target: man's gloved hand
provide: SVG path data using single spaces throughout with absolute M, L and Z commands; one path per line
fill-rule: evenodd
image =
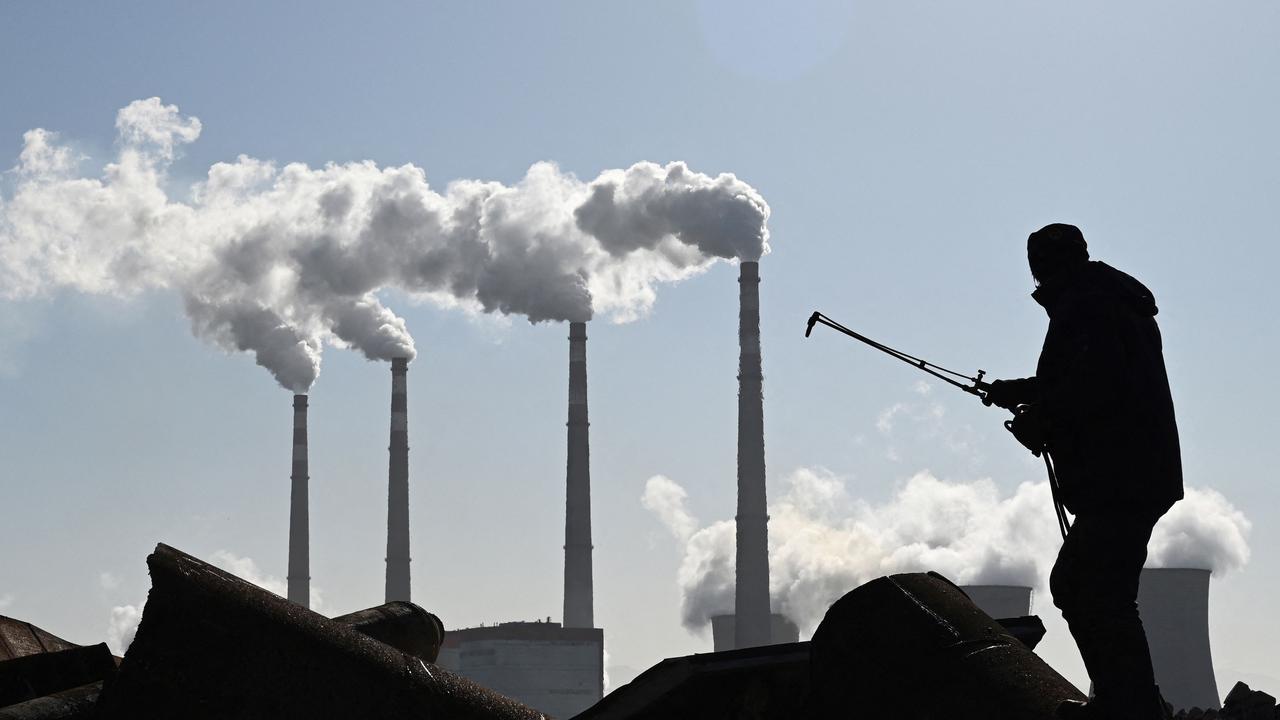
M 1047 441 L 1047 435 L 1041 415 L 1037 406 L 1033 405 L 1023 405 L 1016 410 L 1014 419 L 1005 422 L 1005 426 L 1021 444 L 1038 457 L 1044 449 Z
M 997 380 L 990 383 L 982 402 L 987 405 L 994 405 L 1011 410 L 1020 405 L 1034 403 L 1037 399 L 1037 390 L 1034 378 L 1011 380 Z

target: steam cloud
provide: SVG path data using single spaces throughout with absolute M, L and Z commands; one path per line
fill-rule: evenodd
M 1247 537 L 1252 527 L 1250 521 L 1221 494 L 1214 490 L 1187 487 L 1184 500 L 1179 502 L 1162 518 L 1155 528 L 1149 547 L 1147 567 L 1211 569 L 1218 576 L 1243 568 L 1248 562 L 1250 553 Z
M 133 641 L 143 611 L 142 606 L 128 605 L 116 606 L 111 609 L 111 613 L 106 634 L 106 642 L 112 653 L 123 655 Z
M 324 345 L 356 348 L 372 361 L 416 354 L 404 321 L 382 303 L 387 292 L 399 292 L 444 306 L 527 317 L 531 321 L 586 321 L 599 312 L 620 323 L 645 315 L 655 303 L 657 283 L 680 281 L 703 271 L 718 259 L 757 259 L 768 251 L 768 206 L 757 191 L 728 173 L 713 177 L 691 171 L 682 163 L 639 163 L 625 170 L 607 170 L 588 184 L 548 163 L 534 164 L 514 186 L 471 180 L 452 181 L 441 191 L 428 185 L 424 171 L 412 165 L 381 168 L 371 162 L 282 166 L 242 155 L 234 163 L 216 163 L 181 201 L 166 193 L 168 170 L 183 146 L 199 138 L 200 121 L 155 98 L 132 102 L 117 114 L 118 154 L 97 178 L 78 173 L 82 157 L 46 129 L 28 131 L 14 174 L 17 186 L 9 199 L 0 198 L 0 297 L 22 298 L 63 289 L 128 296 L 154 287 L 180 291 L 194 334 L 226 350 L 249 352 L 286 388 L 304 393 L 317 377 Z
M 1009 497 L 1001 497 L 993 481 L 947 482 L 923 471 L 913 476 L 885 504 L 873 505 L 851 498 L 844 481 L 824 470 L 801 468 L 786 479 L 786 492 L 769 507 L 770 594 L 772 606 L 810 634 L 832 603 L 848 591 L 876 577 L 896 573 L 936 570 L 959 584 L 1011 584 L 1043 589 L 1061 543 L 1047 483 L 1023 483 Z M 683 558 L 677 574 L 683 624 L 692 631 L 702 631 L 714 615 L 734 612 L 735 528 L 732 521 L 718 521 L 701 528 L 686 507 L 687 492 L 664 475 L 648 480 L 641 501 L 682 545 Z M 1216 491 L 1187 488 L 1187 498 L 1159 522 L 1151 542 L 1149 566 L 1206 567 L 1221 575 L 1247 563 L 1249 522 Z

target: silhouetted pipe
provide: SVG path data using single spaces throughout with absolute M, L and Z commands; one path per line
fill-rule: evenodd
M 392 380 L 389 467 L 388 514 L 385 602 L 411 601 L 410 573 L 409 494 L 407 424 L 407 358 L 394 358 L 391 365 Z
M 459 720 L 545 720 L 545 715 L 421 659 L 393 649 L 344 624 L 303 609 L 270 592 L 161 543 L 148 559 L 151 588 L 135 637 L 113 681 L 104 687 L 94 717 L 103 720 L 132 720 L 136 718 L 181 718 L 185 720 L 221 720 L 225 718 L 420 718 Z
M 760 350 L 759 277 L 759 262 L 742 262 L 740 268 L 740 340 L 737 479 L 735 628 L 735 646 L 739 649 L 770 644 L 771 636 L 766 489 L 763 428 L 762 367 Z
M 293 401 L 294 412 L 288 569 L 287 574 L 287 595 L 289 600 L 304 607 L 309 607 L 309 514 L 308 485 L 309 481 L 307 427 L 308 395 L 295 393 Z
M 568 628 L 594 628 L 590 485 L 589 433 L 587 389 L 586 344 L 586 322 L 570 322 L 569 388 L 567 434 L 566 507 L 563 627 Z
M 813 682 L 808 707 L 796 717 L 851 717 L 854 708 L 858 717 L 900 717 L 955 720 L 1006 718 L 1024 720 L 1052 720 L 1057 706 L 1063 699 L 1084 700 L 1084 695 L 968 599 L 956 586 L 935 573 L 917 573 L 880 577 L 853 590 L 833 604 L 814 633 L 811 645 L 811 675 Z
M 436 662 L 445 633 L 443 625 L 437 616 L 412 603 L 406 602 L 394 602 L 336 617 L 332 620 L 355 629 L 363 634 L 430 663 Z

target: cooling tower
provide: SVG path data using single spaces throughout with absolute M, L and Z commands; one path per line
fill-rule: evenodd
M 771 644 L 767 529 L 766 482 L 764 458 L 762 381 L 759 328 L 759 262 L 742 262 L 740 266 L 740 315 L 739 338 L 740 344 L 738 430 L 738 500 L 736 522 L 735 648 L 744 648 Z
M 714 652 L 722 652 L 736 649 L 736 628 L 735 615 L 713 615 L 711 619 Z M 797 625 L 781 614 L 773 613 L 770 617 L 770 644 L 777 644 L 794 643 L 799 641 L 799 631 Z
M 588 420 L 586 354 L 586 323 L 573 321 L 570 325 L 569 386 L 567 435 L 567 456 L 563 627 L 568 628 L 593 628 L 593 593 Z
M 389 463 L 388 521 L 387 537 L 385 602 L 410 601 L 409 502 L 407 423 L 407 370 L 408 360 L 404 358 L 394 358 L 391 365 L 392 381 Z
M 1138 598 L 1139 610 L 1150 648 L 1156 680 L 1164 697 L 1176 710 L 1197 707 L 1204 709 L 1221 709 L 1210 650 L 1208 622 L 1208 602 L 1210 571 L 1205 569 L 1169 568 L 1142 570 Z
M 308 397 L 303 394 L 295 394 L 293 401 L 294 410 L 288 567 L 287 574 L 287 594 L 289 600 L 304 607 L 309 607 L 309 541 L 307 419 Z
M 960 588 L 978 608 L 994 619 L 1016 618 L 1031 615 L 1032 599 L 1032 588 L 1023 586 L 1003 585 L 967 585 Z

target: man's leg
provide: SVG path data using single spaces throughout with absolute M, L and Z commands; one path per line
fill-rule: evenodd
M 1155 717 L 1155 686 L 1149 650 L 1136 602 L 1140 573 L 1146 557 L 1146 545 L 1157 517 L 1154 513 L 1109 511 L 1079 515 L 1064 544 L 1052 573 L 1050 585 L 1055 604 L 1062 610 L 1094 685 L 1095 696 L 1101 704 L 1127 714 L 1140 712 L 1139 717 Z

